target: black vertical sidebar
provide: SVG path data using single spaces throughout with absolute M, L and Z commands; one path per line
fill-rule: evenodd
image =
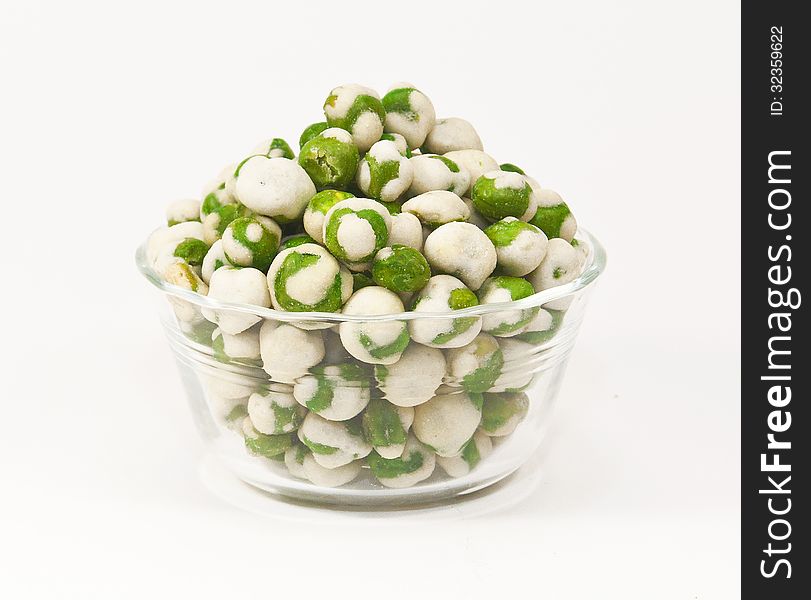
M 811 23 L 801 13 L 802 3 L 760 1 L 742 3 L 742 376 L 742 598 L 776 600 L 810 597 L 811 559 L 808 552 L 809 476 L 807 465 L 811 450 L 808 382 L 811 372 L 807 303 L 811 303 L 811 292 L 804 297 L 808 275 L 807 251 L 811 229 L 807 207 L 809 203 L 809 133 L 805 116 L 811 108 L 809 93 Z

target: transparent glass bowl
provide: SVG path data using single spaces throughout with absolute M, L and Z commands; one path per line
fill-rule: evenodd
M 581 229 L 576 237 L 584 249 L 586 263 L 580 276 L 571 282 L 514 302 L 472 307 L 449 314 L 409 312 L 382 316 L 349 316 L 333 313 L 293 313 L 217 301 L 164 282 L 146 261 L 146 243 L 136 250 L 138 270 L 156 287 L 161 320 L 176 359 L 197 428 L 210 450 L 240 479 L 258 488 L 294 499 L 349 506 L 394 506 L 442 501 L 484 488 L 511 474 L 533 455 L 543 440 L 551 409 L 559 390 L 593 284 L 607 264 L 604 249 L 592 235 Z M 424 402 L 434 386 L 447 409 L 427 410 L 424 404 L 398 410 L 402 426 L 419 417 L 423 442 L 434 432 L 461 430 L 444 437 L 470 436 L 470 404 L 480 410 L 476 452 L 465 452 L 465 459 L 446 456 L 421 461 L 436 463 L 430 476 L 409 487 L 387 487 L 372 474 L 367 454 L 370 430 L 380 432 L 373 419 L 364 424 L 364 410 L 344 423 L 362 441 L 337 452 L 308 441 L 318 452 L 313 454 L 302 443 L 301 421 L 310 411 L 303 404 L 321 408 L 326 394 L 335 409 L 319 413 L 334 421 L 388 397 L 400 406 Z M 486 368 L 470 377 L 470 356 L 460 356 L 460 350 L 445 349 L 415 359 L 409 369 L 381 368 L 351 358 L 340 341 L 341 327 L 358 331 L 448 323 L 449 318 L 475 320 L 509 312 L 533 316 L 544 310 L 551 316 L 551 328 L 511 337 L 496 337 L 500 359 L 486 363 Z M 222 336 L 204 314 L 222 324 L 228 320 L 254 324 L 238 337 Z M 336 472 L 323 470 L 345 452 L 357 454 L 350 466 Z M 280 327 L 287 335 L 262 335 Z M 312 478 L 301 468 L 306 455 Z M 270 435 L 265 435 L 249 425 L 254 421 Z M 310 416 L 316 431 L 324 422 Z M 436 449 L 437 453 L 453 454 L 456 450 Z M 460 401 L 468 411 L 454 409 Z M 431 465 L 422 464 L 423 477 Z M 409 347 L 422 348 L 412 340 Z M 385 377 L 394 370 L 398 377 Z

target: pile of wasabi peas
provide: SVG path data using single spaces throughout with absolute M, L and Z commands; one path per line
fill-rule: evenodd
M 449 477 L 464 477 L 517 427 L 527 413 L 531 370 L 527 363 L 537 345 L 553 337 L 568 306 L 564 298 L 535 308 L 494 311 L 480 316 L 452 317 L 454 311 L 478 305 L 515 301 L 574 280 L 585 267 L 588 249 L 574 238 L 578 224 L 560 194 L 545 188 L 515 164 L 499 163 L 487 153 L 473 125 L 460 118 L 436 118 L 432 100 L 411 84 L 396 84 L 384 95 L 352 83 L 331 90 L 323 104 L 324 120 L 307 126 L 300 135 L 298 156 L 283 138 L 268 138 L 206 186 L 200 198 L 172 202 L 166 211 L 167 227 L 155 231 L 147 245 L 147 260 L 166 282 L 211 298 L 293 313 L 322 312 L 350 315 L 386 315 L 407 312 L 449 313 L 449 318 L 332 322 L 270 320 L 248 313 L 198 308 L 176 299 L 173 303 L 181 330 L 191 339 L 210 347 L 219 360 L 263 368 L 270 380 L 258 387 L 209 376 L 207 393 L 224 423 L 242 436 L 249 454 L 285 464 L 291 475 L 324 487 L 351 483 L 365 466 L 383 487 L 404 488 L 428 479 L 438 465 Z

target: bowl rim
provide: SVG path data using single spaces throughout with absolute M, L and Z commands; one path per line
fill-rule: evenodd
M 607 255 L 605 249 L 596 237 L 581 226 L 574 237 L 581 243 L 585 242 L 589 248 L 586 265 L 580 275 L 568 283 L 541 291 L 519 300 L 481 305 L 445 312 L 426 312 L 406 311 L 398 313 L 367 315 L 346 315 L 342 313 L 314 312 L 293 312 L 261 307 L 256 305 L 228 302 L 213 299 L 182 288 L 164 281 L 154 269 L 147 259 L 147 246 L 149 237 L 140 244 L 136 250 L 135 257 L 136 266 L 141 274 L 158 289 L 166 294 L 189 302 L 203 309 L 214 310 L 223 310 L 245 313 L 283 322 L 326 322 L 333 323 L 348 322 L 403 321 L 485 315 L 508 310 L 523 310 L 537 307 L 580 291 L 592 285 L 603 272 L 607 264 Z

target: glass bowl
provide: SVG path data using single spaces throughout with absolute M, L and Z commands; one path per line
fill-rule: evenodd
M 137 249 L 136 260 L 139 270 L 155 288 L 162 323 L 176 360 L 198 431 L 211 452 L 238 478 L 260 489 L 294 499 L 343 506 L 398 506 L 449 500 L 490 486 L 518 469 L 540 446 L 594 283 L 606 266 L 605 250 L 591 234 L 581 229 L 576 237 L 583 252 L 583 272 L 573 281 L 514 302 L 477 306 L 448 313 L 409 312 L 369 316 L 334 313 L 293 313 L 214 300 L 164 282 L 146 260 L 146 242 Z M 343 347 L 341 335 L 364 337 L 364 332 L 410 331 L 414 328 L 472 327 L 493 316 L 532 320 L 528 331 L 515 335 L 480 335 L 461 348 L 433 349 L 411 340 L 399 362 L 378 366 L 355 360 Z M 215 322 L 225 329 L 244 332 L 225 335 Z

